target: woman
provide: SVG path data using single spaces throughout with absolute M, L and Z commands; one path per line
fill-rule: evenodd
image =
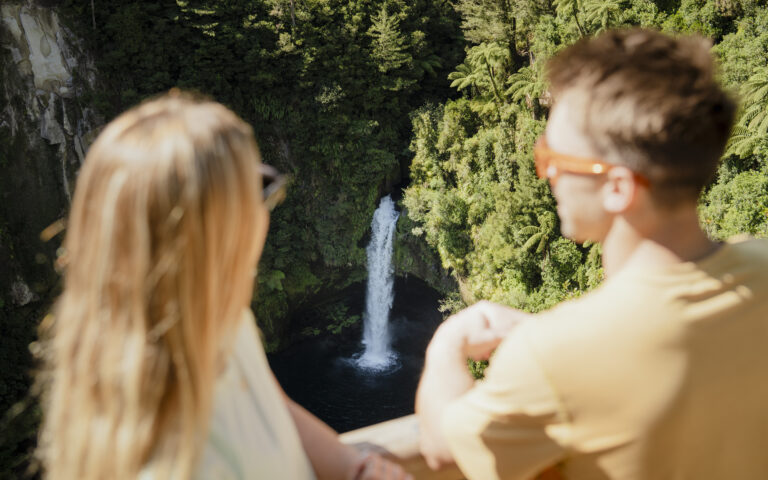
M 248 478 L 279 479 L 405 477 L 401 469 L 375 455 L 365 456 L 337 441 L 335 432 L 286 397 L 269 370 L 248 308 L 253 289 L 254 273 L 267 233 L 268 209 L 280 193 L 279 185 L 263 186 L 272 170 L 262 165 L 251 128 L 223 105 L 208 101 L 195 101 L 176 92 L 128 111 L 109 124 L 90 149 L 77 183 L 65 244 L 64 291 L 56 307 L 50 341 L 48 381 L 41 451 L 48 479 L 131 479 Z

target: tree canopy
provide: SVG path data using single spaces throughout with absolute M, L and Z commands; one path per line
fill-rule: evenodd
M 767 44 L 764 27 L 768 10 L 758 2 L 685 0 L 677 2 L 656 2 L 645 0 L 555 0 L 551 2 L 518 2 L 479 0 L 463 0 L 456 3 L 468 43 L 464 60 L 448 78 L 463 97 L 422 108 L 413 117 L 411 180 L 404 203 L 419 226 L 414 230 L 439 252 L 443 265 L 458 276 L 466 300 L 490 299 L 535 312 L 596 286 L 602 279 L 599 244 L 577 245 L 560 236 L 554 200 L 547 184 L 533 175 L 532 145 L 543 129 L 550 101 L 542 76 L 542 65 L 550 56 L 579 38 L 613 28 L 636 26 L 657 28 L 672 34 L 700 34 L 715 41 L 714 51 L 722 65 L 721 77 L 726 87 L 743 99 L 742 111 L 718 176 L 701 196 L 700 213 L 705 230 L 717 240 L 741 233 L 768 237 L 768 188 L 765 156 L 768 136 L 768 71 L 765 66 Z

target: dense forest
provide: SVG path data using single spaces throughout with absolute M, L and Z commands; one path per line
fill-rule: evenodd
M 365 277 L 365 245 L 372 215 L 381 193 L 400 181 L 409 162 L 410 112 L 426 101 L 437 102 L 452 94 L 446 77 L 463 56 L 459 15 L 446 2 L 307 2 L 238 0 L 225 2 L 191 0 L 187 1 L 103 2 L 94 10 L 81 2 L 65 2 L 65 10 L 79 25 L 99 59 L 97 66 L 104 89 L 94 92 L 92 100 L 109 118 L 143 99 L 175 86 L 200 92 L 228 105 L 254 126 L 265 160 L 292 176 L 288 200 L 273 213 L 269 238 L 260 268 L 256 313 L 271 350 L 292 334 L 286 318 L 297 309 Z M 317 315 L 343 322 L 343 312 L 333 305 Z
M 413 116 L 411 183 L 404 202 L 429 244 L 438 251 L 444 265 L 460 279 L 465 300 L 491 299 L 530 311 L 539 311 L 598 284 L 601 280 L 600 245 L 577 245 L 559 235 L 558 221 L 548 186 L 534 176 L 531 150 L 536 139 L 543 129 L 551 100 L 543 76 L 545 62 L 555 52 L 583 36 L 618 27 L 640 25 L 674 33 L 696 33 L 713 39 L 713 51 L 722 64 L 722 82 L 745 102 L 718 176 L 702 195 L 700 206 L 701 219 L 711 237 L 722 239 L 741 233 L 768 236 L 768 165 L 765 158 L 768 127 L 768 71 L 766 67 L 768 11 L 760 2 L 688 1 L 681 2 L 558 0 L 551 2 L 524 2 L 459 0 L 454 4 L 462 16 L 462 26 L 467 43 L 465 60 L 447 77 L 463 96 L 420 108 Z
M 351 322 L 344 306 L 322 300 L 365 276 L 365 249 L 373 211 L 382 193 L 405 187 L 395 255 L 398 272 L 419 276 L 444 292 L 447 312 L 479 299 L 490 299 L 535 312 L 596 286 L 602 279 L 599 244 L 578 245 L 561 237 L 549 185 L 534 175 L 531 149 L 545 123 L 551 102 L 543 74 L 547 58 L 581 37 L 615 27 L 642 25 L 673 33 L 696 33 L 710 38 L 721 65 L 721 81 L 743 101 L 732 139 L 717 176 L 700 198 L 701 221 L 712 238 L 722 239 L 741 233 L 768 237 L 768 8 L 762 1 L 736 0 L 259 0 L 106 0 L 95 2 L 64 0 L 56 3 L 63 22 L 83 40 L 98 70 L 98 87 L 88 90 L 80 101 L 94 107 L 106 121 L 143 99 L 175 87 L 196 91 L 225 103 L 253 125 L 265 160 L 292 176 L 288 200 L 274 211 L 253 305 L 269 349 L 278 349 L 304 332 L 337 331 Z M 29 381 L 19 379 L 32 364 L 25 351 L 35 327 L 32 323 L 13 335 L 13 353 L 1 352 L 16 370 L 0 379 L 0 412 L 4 412 L 0 448 L 0 477 L 19 475 L 34 441 L 35 407 L 18 407 Z M 313 328 L 291 323 L 298 311 L 312 311 Z M 9 150 L 13 141 L 5 124 L 0 125 L 0 148 Z M 0 243 L 13 244 L 12 232 L 0 220 Z M 0 311 L 11 311 L 0 291 Z

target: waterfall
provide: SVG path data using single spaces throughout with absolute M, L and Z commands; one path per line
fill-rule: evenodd
M 358 365 L 364 368 L 379 370 L 389 367 L 395 361 L 395 353 L 390 350 L 390 337 L 388 325 L 389 315 L 393 300 L 393 283 L 394 279 L 392 261 L 395 228 L 399 214 L 395 209 L 395 205 L 392 198 L 388 195 L 382 199 L 374 214 L 372 222 L 372 237 L 367 248 L 367 257 L 368 277 L 366 297 L 366 308 L 364 316 L 364 330 L 362 342 L 365 348 L 364 353 L 357 360 Z

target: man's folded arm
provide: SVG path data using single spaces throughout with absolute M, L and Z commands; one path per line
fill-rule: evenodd
M 421 450 L 429 466 L 434 469 L 453 462 L 440 426 L 444 409 L 453 400 L 459 397 L 472 388 L 474 381 L 467 368 L 467 359 L 486 360 L 508 333 L 529 318 L 529 314 L 504 306 L 485 301 L 480 301 L 446 320 L 435 333 L 426 352 L 425 366 L 419 386 L 416 399 L 416 413 L 419 418 L 421 427 L 420 444 Z
M 464 394 L 446 405 L 440 419 L 442 437 L 452 457 L 469 480 L 518 479 L 529 480 L 565 459 L 570 428 L 567 415 L 560 404 L 553 388 L 537 361 L 526 340 L 527 325 L 514 330 L 500 345 L 492 359 L 485 378 Z

